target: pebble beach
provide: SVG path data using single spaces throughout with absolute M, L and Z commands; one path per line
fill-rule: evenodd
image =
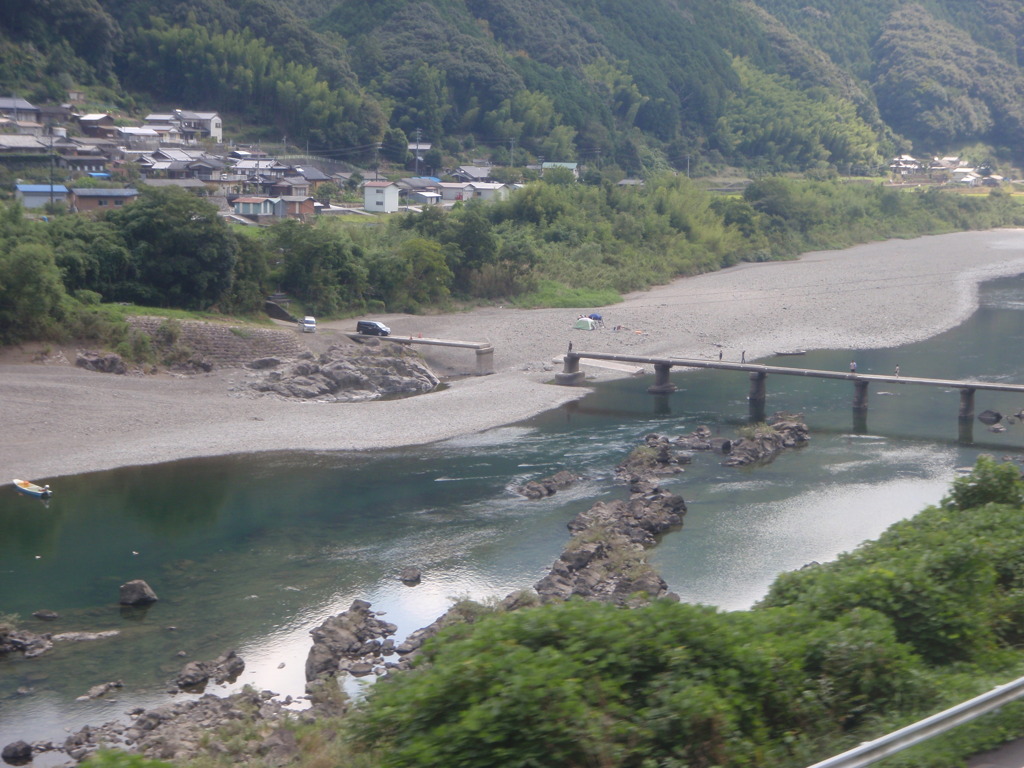
M 198 457 L 269 451 L 355 451 L 423 444 L 517 422 L 585 395 L 588 388 L 553 385 L 558 359 L 573 342 L 574 350 L 625 355 L 750 361 L 779 351 L 894 347 L 928 338 L 958 325 L 977 308 L 977 287 L 986 280 L 1024 273 L 1024 230 L 995 230 L 880 242 L 838 251 L 811 252 L 794 261 L 745 264 L 636 293 L 609 307 L 527 310 L 491 306 L 452 314 L 375 316 L 391 327 L 393 335 L 491 342 L 494 348 L 494 375 L 466 376 L 476 366 L 473 351 L 419 347 L 438 375 L 452 377 L 440 391 L 401 400 L 343 403 L 294 402 L 254 394 L 245 388 L 245 369 L 223 369 L 195 376 L 101 374 L 74 367 L 76 349 L 51 346 L 42 363 L 39 345 L 0 352 L 0 462 L 9 476 L 38 481 L 73 474 Z M 320 322 L 317 334 L 296 334 L 315 351 L 348 339 L 341 334 L 354 328 L 354 320 Z M 601 313 L 605 327 L 590 332 L 571 328 L 579 313 Z M 621 370 L 584 366 L 588 383 L 631 373 Z

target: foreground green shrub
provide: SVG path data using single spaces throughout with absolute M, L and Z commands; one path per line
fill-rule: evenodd
M 1019 505 L 986 503 L 973 508 L 932 507 L 834 562 L 782 575 L 755 610 L 728 613 L 664 600 L 633 610 L 577 601 L 503 614 L 481 615 L 474 624 L 450 627 L 428 646 L 417 670 L 377 684 L 347 732 L 352 741 L 379 756 L 384 766 L 463 766 L 602 765 L 644 768 L 651 766 L 805 766 L 943 709 L 1022 673 L 1024 658 L 1012 645 L 1019 642 L 1018 617 L 1024 616 L 1024 513 Z M 958 765 L 964 757 L 1024 731 L 1018 718 L 999 716 L 990 728 L 965 729 L 899 759 L 898 765 L 935 766 Z M 975 499 L 1003 498 L 1009 472 L 981 459 L 970 480 Z

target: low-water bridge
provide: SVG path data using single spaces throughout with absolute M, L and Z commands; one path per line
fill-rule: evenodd
M 584 374 L 580 369 L 580 359 L 654 366 L 655 382 L 647 389 L 650 394 L 669 394 L 677 389 L 670 379 L 671 368 L 704 368 L 748 372 L 750 380 L 749 400 L 752 414 L 763 416 L 767 390 L 766 382 L 769 374 L 850 381 L 853 385 L 852 405 L 855 415 L 865 416 L 868 408 L 868 388 L 871 383 L 883 383 L 887 385 L 917 385 L 959 390 L 960 398 L 958 415 L 962 425 L 969 425 L 974 416 L 975 394 L 978 390 L 1024 393 L 1024 385 L 974 381 L 965 381 L 890 375 L 867 374 L 743 363 L 676 358 L 664 358 L 570 351 L 564 357 L 564 370 L 556 375 L 556 384 L 575 386 L 584 380 Z
M 406 345 L 427 345 L 456 348 L 466 348 L 475 350 L 476 358 L 476 366 L 475 375 L 486 375 L 494 373 L 493 355 L 494 351 L 493 345 L 488 342 L 478 342 L 406 336 L 399 336 L 393 335 L 381 336 L 350 332 L 345 332 L 346 336 L 355 341 L 360 342 L 374 340 L 391 342 Z

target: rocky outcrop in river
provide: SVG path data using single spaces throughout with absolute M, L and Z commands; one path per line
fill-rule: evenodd
M 553 475 L 537 480 L 527 482 L 518 489 L 521 494 L 531 499 L 538 499 L 550 496 L 573 485 L 579 479 L 577 475 L 566 470 L 561 470 Z
M 549 573 L 534 586 L 542 601 L 565 600 L 575 596 L 627 605 L 635 594 L 641 593 L 652 599 L 669 595 L 666 583 L 647 562 L 644 551 L 655 543 L 657 536 L 682 525 L 687 506 L 681 497 L 665 490 L 649 479 L 634 475 L 631 481 L 629 498 L 610 502 L 599 502 L 586 511 L 581 513 L 568 524 L 572 539 Z
M 383 656 L 395 654 L 394 640 L 389 639 L 397 630 L 396 625 L 380 620 L 371 609 L 371 603 L 356 599 L 348 610 L 327 619 L 310 633 L 313 638 L 313 644 L 307 657 L 305 672 L 307 682 L 347 672 L 357 676 L 372 674 L 383 666 Z
M 285 709 L 292 700 L 278 701 L 271 692 L 247 691 L 223 698 L 208 694 L 196 699 L 180 701 L 150 710 L 141 709 L 131 710 L 131 722 L 111 722 L 99 727 L 88 726 L 72 734 L 59 746 L 44 742 L 32 746 L 36 752 L 63 750 L 74 760 L 82 762 L 99 749 L 123 749 L 141 754 L 147 758 L 178 762 L 203 757 L 243 764 L 258 762 L 264 765 L 279 766 L 291 762 L 298 750 L 293 731 L 284 727 L 286 720 L 296 714 Z M 232 741 L 232 749 L 227 748 L 222 740 L 226 732 L 247 730 L 248 739 Z

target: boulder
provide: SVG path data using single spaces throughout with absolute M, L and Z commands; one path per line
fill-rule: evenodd
M 52 648 L 53 644 L 50 634 L 38 634 L 24 630 L 12 630 L 0 637 L 0 654 L 12 652 L 22 652 L 26 658 L 38 657 Z
M 397 626 L 379 619 L 368 602 L 355 599 L 348 610 L 329 618 L 311 632 L 314 641 L 307 657 L 305 672 L 307 682 L 358 669 L 361 674 L 365 664 L 370 664 L 370 671 L 382 656 L 382 640 L 397 632 Z
M 4 762 L 13 765 L 23 765 L 32 761 L 32 746 L 24 741 L 20 740 L 11 743 L 5 746 L 0 753 Z
M 561 470 L 553 475 L 543 479 L 529 482 L 519 488 L 519 492 L 528 498 L 533 499 L 543 498 L 552 495 L 558 491 L 569 487 L 578 480 L 578 476 L 566 470 Z
M 252 361 L 247 364 L 247 367 L 253 370 L 264 370 L 278 367 L 283 363 L 279 358 L 273 357 L 264 357 Z
M 192 688 L 205 685 L 210 679 L 212 670 L 211 670 L 208 662 L 196 661 L 189 661 L 181 670 L 175 680 L 175 684 L 180 688 Z
M 88 370 L 99 372 L 121 374 L 127 373 L 127 366 L 119 355 L 111 353 L 109 354 L 103 354 L 93 351 L 79 351 L 76 357 L 76 366 L 84 368 Z
M 1002 420 L 1003 416 L 1000 412 L 992 410 L 984 410 L 977 417 L 979 421 L 986 425 L 991 426 L 996 424 Z
M 422 576 L 420 569 L 412 566 L 406 566 L 400 573 L 399 578 L 404 584 L 412 586 L 420 583 Z
M 46 621 L 54 620 L 59 618 L 59 614 L 54 611 L 46 609 L 43 609 L 36 611 L 32 614 L 35 618 Z
M 123 687 L 123 682 L 119 680 L 104 683 L 91 687 L 87 693 L 81 696 L 77 697 L 77 701 L 84 701 L 97 699 L 103 696 L 111 690 L 118 689 Z
M 237 678 L 245 668 L 244 660 L 232 649 L 213 661 L 193 661 L 186 663 L 176 678 L 174 683 L 180 688 L 201 688 L 212 679 L 218 684 L 230 682 Z
M 156 602 L 158 598 L 153 590 L 144 580 L 136 579 L 121 585 L 120 590 L 120 604 L 132 606 L 139 605 L 144 605 Z

